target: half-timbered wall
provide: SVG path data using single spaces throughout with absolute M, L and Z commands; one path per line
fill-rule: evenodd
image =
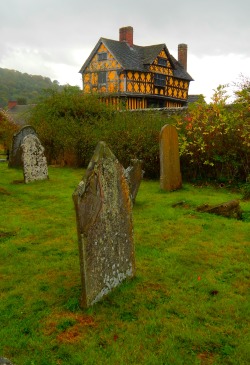
M 84 72 L 83 77 L 83 89 L 84 93 L 97 92 L 105 94 L 113 94 L 113 96 L 102 98 L 108 103 L 116 104 L 118 109 L 120 104 L 118 97 L 123 97 L 123 104 L 128 109 L 142 109 L 154 104 L 154 97 L 161 99 L 160 106 L 167 107 L 180 107 L 187 100 L 189 83 L 188 81 L 180 79 L 174 77 L 172 65 L 164 49 L 149 67 L 147 72 L 133 71 L 123 71 L 120 64 L 114 58 L 105 46 L 102 43 Z M 179 99 L 179 101 L 171 101 L 171 99 Z M 114 96 L 116 93 L 117 97 Z
M 94 92 L 113 93 L 119 91 L 119 71 L 121 68 L 120 64 L 116 61 L 112 55 L 102 43 L 97 52 L 83 74 L 83 90 L 85 93 Z M 101 83 L 99 82 L 100 78 L 100 72 L 106 72 L 106 82 Z M 104 55 L 107 56 L 101 59 L 100 55 Z

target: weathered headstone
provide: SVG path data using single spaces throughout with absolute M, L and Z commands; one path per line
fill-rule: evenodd
M 161 189 L 169 191 L 180 189 L 182 186 L 182 180 L 180 168 L 180 163 L 178 141 L 178 135 L 175 126 L 170 125 L 166 125 L 162 127 L 160 134 L 160 185 Z
M 14 134 L 12 140 L 12 146 L 9 157 L 9 162 L 8 166 L 11 167 L 22 167 L 22 157 L 21 144 L 23 143 L 23 139 L 28 135 L 33 135 L 37 136 L 37 134 L 35 130 L 32 126 L 27 125 L 20 129 L 20 131 Z
M 129 188 L 127 181 L 124 175 L 124 168 L 110 150 L 104 142 L 99 142 L 87 169 L 85 178 L 81 181 L 73 194 L 73 199 L 76 212 L 80 261 L 80 267 L 82 286 L 82 291 L 81 306 L 88 307 L 99 301 L 105 295 L 127 278 L 133 277 L 135 273 L 135 266 L 132 217 L 132 207 Z
M 28 183 L 37 180 L 43 180 L 48 179 L 48 171 L 47 162 L 46 158 L 44 154 L 44 148 L 41 144 L 40 140 L 34 135 L 30 134 L 25 137 L 21 146 L 23 166 L 24 179 L 25 183 Z
M 133 159 L 131 160 L 131 164 L 125 171 L 125 176 L 127 179 L 129 186 L 131 195 L 132 203 L 134 204 L 143 176 L 144 172 L 142 169 L 142 160 L 137 159 Z

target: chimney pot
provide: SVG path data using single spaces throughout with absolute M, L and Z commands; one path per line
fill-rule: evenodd
M 121 42 L 126 41 L 131 48 L 133 45 L 133 27 L 129 26 L 125 27 L 123 27 L 119 29 L 119 41 Z
M 178 60 L 181 64 L 185 70 L 186 72 L 187 70 L 187 48 L 188 48 L 187 44 L 179 44 L 178 47 Z

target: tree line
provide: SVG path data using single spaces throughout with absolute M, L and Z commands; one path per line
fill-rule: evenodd
M 53 88 L 58 90 L 64 86 L 60 86 L 57 80 L 51 81 L 50 78 L 38 75 L 31 75 L 27 73 L 22 73 L 18 71 L 4 68 L 0 68 L 0 108 L 5 108 L 8 104 L 8 100 L 16 100 L 20 104 L 32 104 L 36 103 L 40 95 L 42 90 L 47 89 Z

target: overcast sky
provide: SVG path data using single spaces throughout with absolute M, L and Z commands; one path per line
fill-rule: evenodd
M 188 47 L 188 71 L 195 81 L 191 82 L 189 94 L 204 94 L 209 102 L 214 89 L 221 84 L 230 84 L 239 81 L 241 74 L 250 79 L 250 23 L 249 19 L 250 9 L 250 0 L 159 0 L 155 1 L 151 0 L 36 0 L 2 0 L 0 7 L 0 67 L 11 69 L 30 74 L 46 76 L 63 84 L 78 85 L 82 87 L 81 78 L 79 71 L 82 65 L 98 41 L 100 37 L 118 40 L 120 27 L 131 25 L 134 29 L 134 44 L 142 46 L 165 43 L 172 55 L 177 58 L 178 43 L 186 43 Z

